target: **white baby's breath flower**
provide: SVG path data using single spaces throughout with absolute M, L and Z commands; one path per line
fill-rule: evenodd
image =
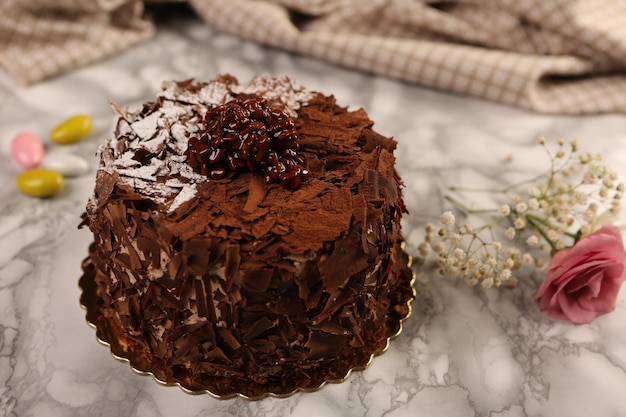
M 432 249 L 431 245 L 427 242 L 423 242 L 419 245 L 418 246 L 418 251 L 420 255 L 424 257 L 428 257 L 430 254 L 432 250 Z
M 598 163 L 598 161 L 594 161 L 591 166 L 590 170 L 593 174 L 595 179 L 595 183 L 602 183 L 603 176 L 604 178 L 606 174 L 606 167 L 602 164 Z
M 435 242 L 432 246 L 432 249 L 434 252 L 439 254 L 444 252 L 446 250 L 446 246 L 444 242 L 440 241 L 437 241 L 439 242 Z
M 547 237 L 552 241 L 554 241 L 558 239 L 559 238 L 559 234 L 556 230 L 552 229 L 547 232 Z
M 527 238 L 526 242 L 529 246 L 533 247 L 538 245 L 539 243 L 539 239 L 536 235 L 532 235 Z
M 535 198 L 531 198 L 528 202 L 528 208 L 531 210 L 535 210 L 539 209 L 539 203 L 537 199 Z
M 561 174 L 562 177 L 567 178 L 571 177 L 573 175 L 573 171 L 570 166 L 562 169 Z
M 538 187 L 534 186 L 528 189 L 528 193 L 530 197 L 538 197 L 541 195 L 541 191 Z
M 534 261 L 534 260 L 531 254 L 527 253 L 525 253 L 522 258 L 522 263 L 525 265 L 531 265 Z
M 584 174 L 583 179 L 583 183 L 586 184 L 594 184 L 597 182 L 597 178 L 595 174 L 593 173 L 594 172 L 588 171 Z
M 470 277 L 465 280 L 467 286 L 473 287 L 477 285 L 479 281 L 474 277 Z
M 446 211 L 440 216 L 440 220 L 442 224 L 448 227 L 449 227 L 455 224 L 455 218 L 454 214 L 450 211 Z
M 465 251 L 461 248 L 456 248 L 453 252 L 453 254 L 456 259 L 461 260 L 465 259 L 466 255 Z
M 525 213 L 528 209 L 528 207 L 527 203 L 523 202 L 519 202 L 521 203 L 516 204 L 516 211 L 520 213 Z
M 596 216 L 596 212 L 589 207 L 584 213 L 583 216 L 583 218 L 586 222 L 591 223 L 593 222 Z
M 589 198 L 589 196 L 588 195 L 581 192 L 577 192 L 574 194 L 574 198 L 576 203 L 581 205 L 585 205 L 588 204 Z
M 580 162 L 583 164 L 587 164 L 591 162 L 592 161 L 592 157 L 591 154 L 587 153 L 583 153 L 585 154 L 580 155 Z
M 512 273 L 510 269 L 506 268 L 505 268 L 501 270 L 498 277 L 500 280 L 505 281 L 509 279 L 511 277 Z
M 514 224 L 514 225 L 516 229 L 523 229 L 526 225 L 526 221 L 523 217 L 519 217 L 515 219 Z
M 516 237 L 516 229 L 513 227 L 509 227 L 505 232 L 505 237 L 512 240 L 513 239 Z
M 606 187 L 611 189 L 615 187 L 614 181 L 611 175 L 609 174 L 610 175 L 605 175 L 603 179 L 602 180 L 603 185 Z
M 603 198 L 609 197 L 608 196 L 609 192 L 607 188 L 601 188 L 599 191 L 599 196 Z
M 481 286 L 486 289 L 493 287 L 494 281 L 492 277 L 490 277 L 485 279 L 481 282 Z
M 509 216 L 511 212 L 510 206 L 508 205 L 502 205 L 499 210 L 500 214 L 504 217 Z
M 521 255 L 521 251 L 516 247 L 508 247 L 505 252 L 505 256 L 515 259 L 519 258 Z

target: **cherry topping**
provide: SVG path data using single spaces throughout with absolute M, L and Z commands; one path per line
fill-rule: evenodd
M 236 99 L 208 110 L 203 120 L 204 129 L 200 135 L 190 138 L 185 154 L 188 158 L 188 163 L 195 171 L 212 179 L 220 179 L 225 177 L 231 172 L 247 171 L 263 175 L 266 183 L 279 182 L 283 187 L 296 189 L 311 175 L 306 168 L 303 156 L 299 154 L 298 136 L 293 119 L 281 110 L 270 107 L 265 99 L 257 98 Z

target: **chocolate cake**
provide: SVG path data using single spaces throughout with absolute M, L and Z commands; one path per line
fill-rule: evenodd
M 335 97 L 309 91 L 291 78 L 258 77 L 243 86 L 233 76 L 225 75 L 209 82 L 166 82 L 156 100 L 131 113 L 113 105 L 119 116 L 115 133 L 99 150 L 101 160 L 94 192 L 83 219 L 95 236 L 88 261 L 96 280 L 97 326 L 139 369 L 152 371 L 161 381 L 176 382 L 189 390 L 206 390 L 221 397 L 237 394 L 249 397 L 288 394 L 297 389 L 314 389 L 327 380 L 343 378 L 352 368 L 366 366 L 373 353 L 382 352 L 408 311 L 413 292 L 401 244 L 400 219 L 405 209 L 401 195 L 401 181 L 394 167 L 396 141 L 375 132 L 365 110 L 350 111 L 336 104 Z

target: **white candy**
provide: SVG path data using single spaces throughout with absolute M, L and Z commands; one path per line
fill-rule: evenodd
M 41 167 L 59 172 L 66 177 L 73 177 L 85 174 L 90 169 L 87 161 L 80 157 L 69 153 L 57 152 L 53 152 L 45 155 L 41 164 Z

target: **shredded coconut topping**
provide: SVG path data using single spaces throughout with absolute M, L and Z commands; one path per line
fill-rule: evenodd
M 109 139 L 99 150 L 102 171 L 119 173 L 122 181 L 136 190 L 152 196 L 157 203 L 168 205 L 168 211 L 172 211 L 195 196 L 197 188 L 196 184 L 211 180 L 195 172 L 186 162 L 187 158 L 184 154 L 189 138 L 202 128 L 200 124 L 207 110 L 232 100 L 239 94 L 263 97 L 273 106 L 281 109 L 295 118 L 300 107 L 308 102 L 313 94 L 296 81 L 288 77 L 275 78 L 267 77 L 256 77 L 247 85 L 239 85 L 233 77 L 222 77 L 207 83 L 200 83 L 167 81 L 163 83 L 161 92 L 154 103 L 147 103 L 140 111 L 133 113 L 125 111 L 112 103 L 112 107 L 119 115 L 115 137 Z

